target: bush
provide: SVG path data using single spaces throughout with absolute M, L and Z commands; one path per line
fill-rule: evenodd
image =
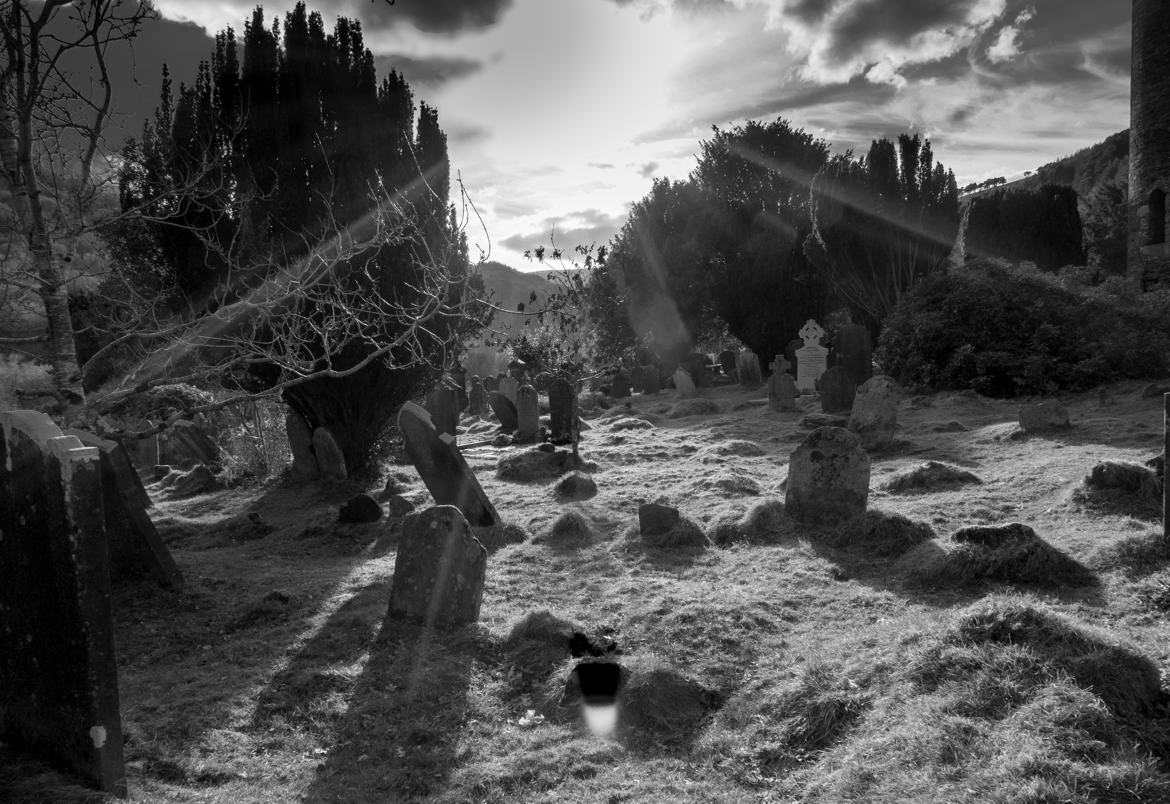
M 1094 288 L 1065 282 L 1028 266 L 1017 267 L 998 260 L 982 260 L 958 270 L 928 277 L 903 298 L 888 318 L 879 341 L 878 360 L 899 382 L 918 390 L 959 389 L 971 388 L 986 396 L 1003 397 L 1082 389 L 1118 380 L 1162 375 L 1167 371 L 1170 348 L 1170 294 L 1163 292 L 1144 294 L 1115 277 Z

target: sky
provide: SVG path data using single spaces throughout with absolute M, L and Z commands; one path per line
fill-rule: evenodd
M 554 242 L 563 248 L 609 242 L 656 177 L 686 178 L 712 128 L 780 117 L 830 143 L 835 152 L 866 149 L 873 138 L 917 131 L 931 140 L 936 158 L 954 171 L 961 185 L 1000 175 L 1010 178 L 1093 144 L 1128 126 L 1131 3 L 1120 0 L 394 0 L 310 0 L 330 29 L 338 14 L 359 19 L 381 75 L 393 67 L 405 75 L 418 99 L 436 107 L 448 141 L 453 170 L 479 214 L 467 228 L 473 259 L 485 256 L 523 270 L 539 269 L 522 251 Z M 166 60 L 177 81 L 192 81 L 198 60 L 211 53 L 211 35 L 231 24 L 239 36 L 257 0 L 154 0 L 162 19 L 148 25 L 134 47 L 133 78 L 120 98 L 124 124 L 133 132 L 157 102 L 160 64 Z M 290 10 L 294 0 L 269 0 L 262 5 L 269 20 Z

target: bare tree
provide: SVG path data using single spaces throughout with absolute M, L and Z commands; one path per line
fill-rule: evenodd
M 149 2 L 131 0 L 0 0 L 0 188 L 10 192 L 14 218 L 9 225 L 6 261 L 18 286 L 22 279 L 41 301 L 48 327 L 50 362 L 55 387 L 67 420 L 79 418 L 85 409 L 85 397 L 70 316 L 65 263 L 71 261 L 81 240 L 93 230 L 95 201 L 100 197 L 100 185 L 113 175 L 102 155 L 103 133 L 110 119 L 114 91 L 106 60 L 110 48 L 130 42 L 154 12 Z M 70 75 L 66 62 L 83 55 L 91 67 L 89 76 Z

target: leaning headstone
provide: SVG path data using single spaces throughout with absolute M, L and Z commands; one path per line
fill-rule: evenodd
M 872 377 L 872 350 L 869 330 L 863 325 L 850 324 L 844 326 L 838 331 L 836 339 L 836 349 L 840 366 L 845 369 L 856 386 L 860 386 Z
M 506 432 L 514 432 L 518 426 L 518 412 L 515 404 L 502 393 L 498 391 L 493 391 L 488 394 L 489 405 L 500 423 L 501 429 Z
M 694 397 L 698 391 L 691 375 L 682 367 L 676 369 L 673 375 L 673 382 L 681 397 L 686 398 Z
M 657 368 L 653 365 L 643 365 L 641 368 L 641 379 L 643 394 L 652 395 L 659 393 L 661 389 L 660 377 Z
M 0 412 L 0 713 L 0 741 L 15 749 L 37 753 L 61 763 L 104 792 L 127 796 L 111 610 L 108 554 L 104 517 L 100 450 L 83 446 L 76 436 L 64 436 L 48 416 L 31 410 Z
M 724 375 L 733 380 L 737 379 L 736 368 L 737 359 L 736 361 L 737 354 L 734 350 L 726 349 L 719 353 L 718 360 Z
M 429 393 L 426 398 L 426 407 L 438 432 L 456 435 L 459 414 L 457 389 L 441 384 Z
M 517 394 L 520 384 L 518 380 L 509 376 L 502 376 L 499 382 L 499 392 L 506 396 L 515 405 L 517 401 Z
M 826 333 L 813 319 L 809 319 L 799 332 L 804 345 L 795 352 L 797 369 L 796 386 L 801 393 L 810 393 L 816 390 L 816 382 L 827 368 L 828 349 L 820 343 Z
M 810 433 L 790 456 L 785 503 L 785 509 L 794 520 L 816 526 L 840 524 L 865 512 L 869 488 L 870 460 L 858 437 L 846 429 L 838 427 L 822 427 Z
M 818 380 L 818 390 L 823 413 L 838 414 L 847 413 L 852 407 L 856 390 L 856 386 L 848 372 L 842 366 L 835 366 L 826 370 Z
M 491 526 L 499 523 L 499 517 L 456 445 L 453 437 L 436 431 L 425 410 L 416 404 L 408 402 L 403 405 L 398 417 L 398 428 L 403 437 L 406 452 L 435 501 L 440 506 L 453 505 L 461 511 L 470 523 L 476 526 Z
M 321 479 L 328 482 L 338 482 L 346 480 L 348 476 L 344 454 L 329 430 L 325 426 L 315 428 L 313 432 L 312 440 L 314 452 L 316 456 Z
M 179 588 L 184 579 L 146 511 L 151 502 L 139 476 L 131 464 L 128 455 L 120 444 L 81 430 L 67 430 L 66 435 L 76 436 L 85 446 L 99 449 L 102 481 L 105 527 L 112 583 L 149 574 L 164 588 Z
M 577 418 L 577 395 L 573 383 L 564 378 L 554 377 L 549 384 L 550 441 L 555 444 L 561 444 L 574 442 L 575 423 Z
M 619 368 L 615 373 L 611 381 L 610 393 L 610 397 L 616 399 L 622 399 L 630 396 L 632 392 L 630 380 L 628 376 L 623 369 Z
M 291 476 L 295 481 L 304 482 L 315 480 L 320 472 L 315 452 L 313 448 L 312 429 L 304 417 L 296 411 L 289 410 L 285 421 L 286 433 L 293 459 L 291 470 Z
M 863 383 L 857 391 L 848 425 L 848 429 L 858 435 L 864 448 L 868 450 L 884 447 L 892 440 L 897 424 L 897 411 L 901 390 L 895 381 L 883 375 L 878 375 Z
M 1023 407 L 1020 411 L 1019 418 L 1019 424 L 1024 431 L 1030 433 L 1037 433 L 1055 430 L 1067 429 L 1071 426 L 1068 411 L 1062 404 L 1054 400 L 1047 401 L 1033 405 Z
M 472 534 L 468 521 L 456 506 L 440 505 L 416 514 L 407 515 L 398 545 L 388 611 L 389 616 L 419 622 L 425 626 L 453 627 L 477 622 L 483 597 L 487 551 Z
M 520 387 L 517 393 L 516 409 L 517 415 L 517 425 L 515 439 L 516 443 L 531 443 L 537 440 L 539 432 L 539 420 L 538 393 L 534 387 L 526 384 Z
M 759 386 L 762 382 L 762 372 L 758 357 L 750 350 L 746 349 L 737 354 L 737 371 L 740 384 L 751 387 Z
M 475 417 L 481 417 L 485 414 L 487 407 L 487 393 L 479 376 L 475 374 L 471 379 L 470 383 L 469 400 L 469 414 Z
M 770 377 L 768 382 L 769 394 L 769 406 L 771 410 L 779 412 L 790 412 L 797 411 L 795 382 L 790 374 L 783 372 L 774 372 Z

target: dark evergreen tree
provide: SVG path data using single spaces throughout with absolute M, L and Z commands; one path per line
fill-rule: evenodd
M 1008 189 L 971 198 L 965 237 L 967 258 L 1001 257 L 1013 261 L 1029 261 L 1046 271 L 1055 271 L 1067 265 L 1084 265 L 1085 258 L 1082 242 L 1082 230 L 1076 190 L 1067 186 L 1048 184 L 1033 189 Z

